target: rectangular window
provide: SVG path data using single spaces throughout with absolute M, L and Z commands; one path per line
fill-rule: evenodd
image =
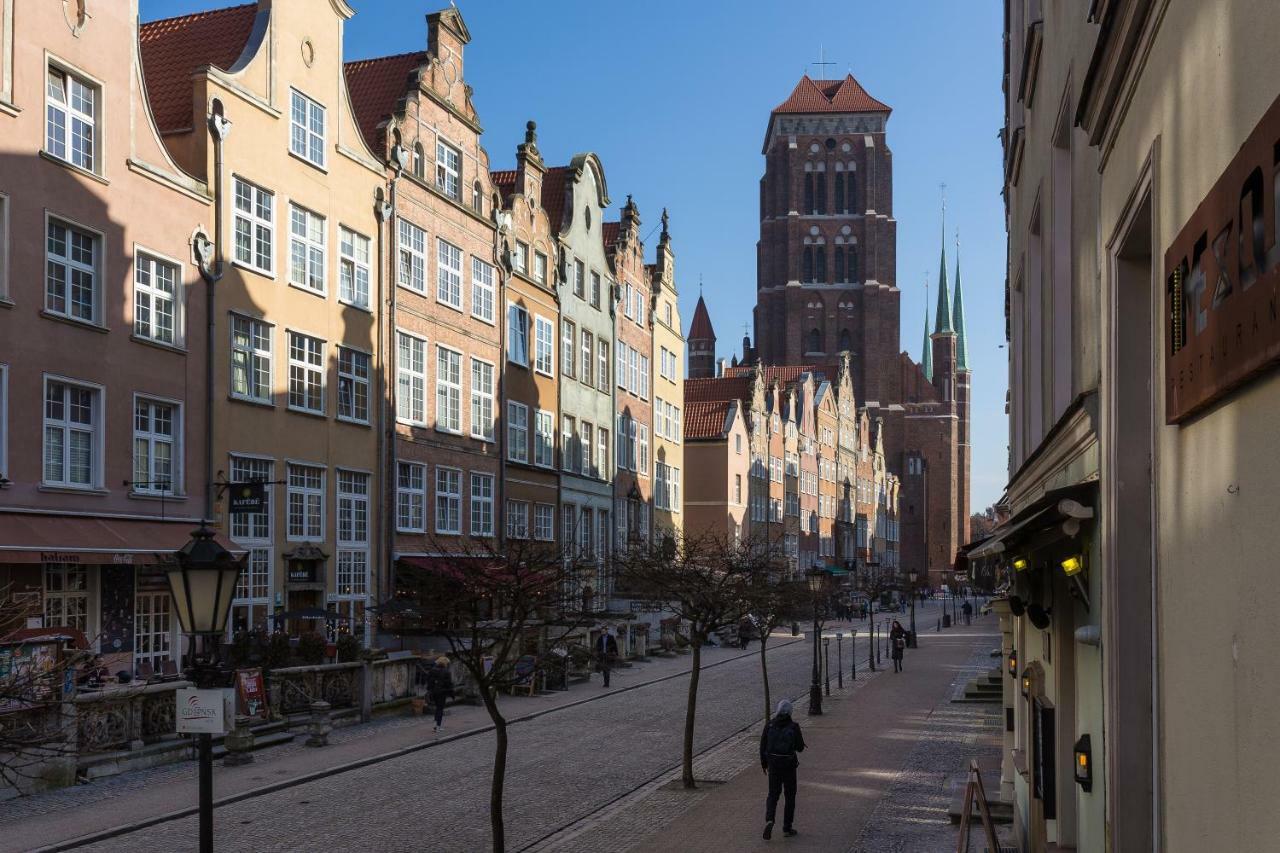
M 621 470 L 625 470 L 630 467 L 627 450 L 628 436 L 628 427 L 629 419 L 626 415 L 618 414 L 616 420 L 616 467 Z
M 476 473 L 472 472 L 470 476 L 471 485 L 470 522 L 470 535 L 475 536 L 488 537 L 494 535 L 494 476 L 489 474 Z
M 364 423 L 369 423 L 370 379 L 370 356 L 366 353 L 340 346 L 338 350 L 338 418 Z
M 515 272 L 525 273 L 528 271 L 528 260 L 529 246 L 524 242 L 516 241 L 512 254 L 512 267 Z
M 623 291 L 623 310 L 626 317 L 630 319 L 634 319 L 633 301 L 633 290 L 630 283 L 625 283 Z
M 594 531 L 594 514 L 592 509 L 585 507 L 581 509 L 581 518 L 578 525 L 579 541 L 579 554 L 584 559 L 590 559 L 594 557 L 593 537 Z
M 76 629 L 87 633 L 89 627 L 88 616 L 89 584 L 88 568 L 82 565 L 58 563 L 44 563 L 44 627 L 64 627 Z
M 460 200 L 460 166 L 461 156 L 459 151 L 446 143 L 438 140 L 436 151 L 436 185 L 438 189 L 450 198 L 456 200 Z
M 551 321 L 535 315 L 535 371 L 548 376 L 554 376 L 554 327 Z
M 654 498 L 655 506 L 659 509 L 667 509 L 667 491 L 668 487 L 667 466 L 661 462 L 656 462 L 654 468 Z
M 99 268 L 100 238 L 95 234 L 55 219 L 49 219 L 47 226 L 46 259 L 46 291 L 45 310 L 51 313 L 90 323 L 98 322 L 100 297 L 98 278 Z
M 594 385 L 594 335 L 584 329 L 582 333 L 581 344 L 581 381 L 589 387 Z
M 367 473 L 337 470 L 337 540 L 338 544 L 366 544 L 370 541 L 369 530 L 369 486 L 370 478 Z
M 471 418 L 470 433 L 474 437 L 491 443 L 494 439 L 494 365 L 471 357 Z
M 365 309 L 369 309 L 370 287 L 370 239 L 345 227 L 340 227 L 340 301 Z
M 548 260 L 548 256 L 540 252 L 535 252 L 534 277 L 537 282 L 541 284 L 546 284 L 547 280 Z
M 269 275 L 273 272 L 274 194 L 236 176 L 233 180 L 234 188 L 234 219 L 235 261 Z
M 646 324 L 645 315 L 646 317 L 646 300 L 645 295 L 638 287 L 635 292 L 635 298 L 636 304 L 635 308 L 636 322 L 638 326 L 644 327 Z
M 135 257 L 134 306 L 134 334 L 139 337 L 169 345 L 179 345 L 182 341 L 182 331 L 179 315 L 180 302 L 177 298 L 178 276 L 178 266 L 140 252 Z M 0 228 L 3 223 L 0 211 Z
M 9 258 L 10 254 L 9 223 L 9 199 L 4 193 L 0 193 L 0 300 L 5 300 L 9 298 Z
M 637 472 L 642 476 L 648 476 L 649 472 L 649 427 L 645 424 L 639 424 L 637 428 L 638 434 L 637 467 Z
M 426 380 L 425 351 L 426 341 L 401 331 L 397 331 L 397 358 L 396 362 L 397 378 L 397 419 L 403 422 L 419 425 L 425 424 L 425 388 Z
M 403 219 L 399 219 L 399 246 L 398 285 L 425 295 L 426 289 L 425 279 L 426 259 L 426 231 Z
M 8 424 L 8 383 L 9 367 L 5 364 L 0 364 L 0 476 L 7 476 L 9 471 L 7 454 L 9 429 Z
M 436 467 L 436 503 L 435 524 L 436 534 L 460 534 L 461 530 L 462 472 L 457 469 Z
M 324 342 L 317 338 L 289 331 L 289 371 L 288 408 L 321 414 L 324 410 L 323 401 Z
M 538 410 L 535 414 L 535 431 L 534 464 L 543 467 L 554 467 L 554 414 L 548 411 Z
M 101 391 L 96 388 L 46 378 L 44 412 L 43 482 L 48 485 L 82 488 L 92 488 L 100 484 L 102 412 Z
M 325 470 L 321 467 L 291 463 L 287 467 L 287 538 L 292 541 L 321 541 L 324 537 L 324 480 Z
M 626 380 L 628 375 L 627 368 L 627 354 L 628 348 L 626 344 L 619 339 L 616 343 L 616 360 L 615 373 L 618 387 L 625 389 L 627 386 Z
M 461 433 L 461 363 L 462 357 L 460 353 L 437 345 L 437 393 L 435 427 L 439 430 L 455 433 Z
M 471 310 L 473 316 L 487 323 L 494 323 L 494 295 L 495 291 L 494 274 L 494 266 L 473 257 L 472 262 L 472 297 Z
M 565 471 L 574 471 L 579 462 L 579 451 L 577 446 L 576 425 L 576 420 L 574 416 L 564 415 L 562 422 L 562 441 L 561 446 L 562 466 Z
M 581 459 L 580 467 L 581 473 L 585 476 L 595 476 L 592 466 L 594 451 L 594 432 L 592 423 L 582 421 L 580 425 L 580 431 L 578 439 Z
M 397 530 L 401 532 L 425 532 L 425 515 L 426 493 L 425 480 L 426 466 L 417 463 L 397 462 Z
M 461 287 L 462 273 L 462 253 L 460 248 L 438 238 L 437 243 L 438 250 L 437 279 L 437 301 L 459 310 L 462 309 Z
M 508 310 L 507 359 L 511 362 L 525 367 L 529 367 L 529 343 L 528 338 L 529 328 L 528 315 L 524 308 L 510 303 Z
M 568 378 L 573 378 L 575 374 L 576 330 L 575 324 L 570 320 L 562 319 L 562 333 L 561 348 L 562 360 L 561 371 L 562 375 Z
M 89 171 L 96 171 L 96 107 L 99 95 L 98 89 L 87 81 L 61 69 L 50 67 L 47 72 L 46 125 L 46 153 Z
M 514 462 L 524 463 L 528 462 L 528 407 L 524 404 L 513 401 L 507 401 L 507 427 L 508 459 Z
M 363 604 L 351 606 L 350 602 L 363 599 L 368 595 L 369 579 L 368 549 L 340 548 L 337 553 L 336 570 L 336 595 L 329 599 L 337 604 L 337 613 L 346 621 L 332 629 L 340 632 L 344 630 L 353 631 L 359 630 Z
M 610 479 L 609 465 L 609 430 L 603 427 L 597 427 L 597 440 L 598 450 L 597 454 L 598 476 L 606 479 Z
M 170 604 L 172 596 L 168 593 L 139 593 L 135 596 L 134 609 L 134 665 L 138 667 L 145 663 L 156 669 L 163 667 L 164 663 L 170 660 L 171 637 Z
M 291 127 L 290 144 L 290 152 L 319 167 L 325 166 L 325 108 L 315 101 L 295 90 L 291 90 L 291 99 L 290 122 Z
M 602 282 L 600 274 L 593 271 L 591 275 L 590 304 L 595 308 L 599 309 L 601 305 L 601 300 Z
M 598 359 L 597 357 L 597 389 L 605 394 L 609 392 L 610 375 L 609 368 L 610 344 L 608 340 L 600 338 L 597 342 Z
M 511 539 L 527 539 L 529 535 L 529 505 L 528 501 L 506 500 L 506 525 L 507 537 Z
M 140 398 L 135 398 L 134 413 L 134 458 L 132 491 L 143 494 L 168 495 L 181 493 L 180 467 L 182 459 L 181 448 L 182 428 L 180 407 L 174 404 Z
M 583 261 L 575 260 L 573 264 L 573 282 L 574 294 L 581 299 L 586 299 L 586 289 L 585 267 Z
M 263 506 L 260 512 L 232 514 L 231 519 L 231 538 L 238 543 L 267 542 L 271 541 L 271 528 L 273 493 L 271 488 L 263 487 Z M 232 456 L 230 462 L 232 483 L 243 483 L 256 482 L 269 483 L 273 480 L 274 464 L 271 460 Z
M 649 356 L 639 355 L 639 396 L 643 399 L 647 400 L 649 396 L 650 382 L 650 361 Z
M 551 541 L 554 536 L 554 522 L 555 506 L 550 504 L 536 503 L 534 507 L 534 538 L 541 541 Z
M 325 295 L 326 231 L 325 218 L 295 204 L 290 204 L 290 282 L 299 287 L 321 295 Z

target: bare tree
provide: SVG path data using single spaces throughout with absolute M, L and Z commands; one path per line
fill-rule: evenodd
M 807 589 L 803 581 L 790 578 L 786 560 L 780 539 L 753 541 L 752 547 L 756 549 L 757 564 L 747 589 L 751 617 L 759 634 L 759 650 L 765 714 L 767 720 L 772 714 L 771 690 L 767 658 L 767 647 L 773 631 L 785 624 L 790 624 L 805 612 L 805 606 L 809 601 Z
M 657 551 L 637 546 L 618 556 L 619 583 L 630 592 L 646 596 L 661 602 L 662 607 L 689 626 L 692 655 L 682 753 L 682 783 L 688 790 L 696 787 L 693 771 L 693 746 L 702 648 L 712 633 L 736 624 L 752 610 L 749 587 L 767 575 L 771 566 L 769 549 L 754 549 L 749 545 L 708 534 L 696 537 L 679 536 Z
M 495 750 L 490 796 L 492 850 L 499 853 L 505 850 L 503 795 L 508 747 L 508 724 L 498 704 L 498 694 L 537 675 L 516 666 L 528 647 L 543 650 L 556 646 L 579 628 L 587 616 L 580 590 L 595 579 L 597 568 L 564 553 L 551 543 L 512 539 L 502 554 L 490 542 L 475 540 L 447 544 L 452 554 L 432 560 L 427 567 L 402 567 L 397 578 L 397 616 L 402 628 L 417 628 L 447 640 L 455 660 L 461 664 L 473 682 L 495 729 Z

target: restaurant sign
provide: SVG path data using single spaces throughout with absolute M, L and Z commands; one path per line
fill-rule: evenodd
M 1164 255 L 1166 340 L 1166 421 L 1180 423 L 1280 362 L 1280 100 L 1276 99 L 1169 247 Z

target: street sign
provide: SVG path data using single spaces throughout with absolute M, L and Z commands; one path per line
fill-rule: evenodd
M 229 510 L 231 515 L 262 513 L 265 509 L 265 484 L 259 480 L 243 483 L 234 483 L 230 485 L 229 496 Z
M 223 689 L 210 689 L 182 688 L 175 691 L 176 715 L 176 729 L 177 733 L 208 734 L 221 734 L 227 731 L 226 725 L 230 716 L 227 712 L 228 697 L 231 691 Z

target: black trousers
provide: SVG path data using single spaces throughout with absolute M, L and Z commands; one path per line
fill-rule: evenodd
M 779 798 L 785 791 L 785 801 L 783 823 L 784 829 L 792 827 L 795 813 L 797 784 L 797 764 L 790 761 L 771 760 L 768 772 L 768 795 L 766 807 L 766 822 L 774 822 Z
M 444 693 L 438 694 L 431 694 L 431 702 L 434 707 L 434 720 L 437 727 L 443 724 L 444 707 L 448 694 Z

